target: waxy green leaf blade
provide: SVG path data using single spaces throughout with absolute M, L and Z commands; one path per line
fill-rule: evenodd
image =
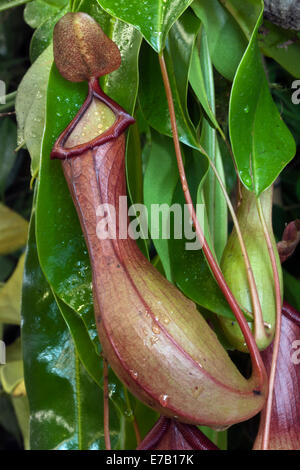
M 203 190 L 204 197 L 208 219 L 211 241 L 217 259 L 220 263 L 223 251 L 226 245 L 228 229 L 227 226 L 228 222 L 227 218 L 228 214 L 226 201 L 220 185 L 214 172 L 210 166 L 206 179 L 203 184 Z M 221 153 L 219 148 L 216 130 L 212 128 L 208 121 L 204 117 L 202 126 L 201 145 L 205 149 L 216 169 L 226 189 L 225 177 Z M 209 51 L 207 34 L 204 30 L 201 37 L 200 60 L 201 67 L 203 71 L 203 79 L 209 105 L 212 110 L 213 115 L 215 115 L 215 97 L 213 69 Z M 202 189 L 201 183 L 198 189 L 198 198 L 200 203 L 200 193 Z
M 295 153 L 295 142 L 290 132 L 283 122 L 275 104 L 272 99 L 262 63 L 257 40 L 257 35 L 263 12 L 262 8 L 249 44 L 236 74 L 231 93 L 229 117 L 230 135 L 233 151 L 241 180 L 246 187 L 258 195 L 270 186 L 284 167 L 293 157 Z
M 0 12 L 15 7 L 22 5 L 31 1 L 32 0 L 0 0 Z
M 173 96 L 176 118 L 180 141 L 197 149 L 198 147 L 196 132 L 187 110 L 188 75 L 195 41 L 200 25 L 199 21 L 191 12 L 187 11 L 172 27 L 164 54 Z M 140 65 L 141 83 L 139 94 L 142 112 L 150 125 L 156 130 L 165 135 L 172 136 L 172 132 L 168 106 L 157 55 L 149 48 L 142 49 Z
M 29 26 L 34 29 L 38 28 L 42 24 L 51 16 L 55 14 L 59 10 L 59 6 L 47 2 L 43 0 L 34 0 L 26 5 L 24 11 L 24 19 Z M 65 0 L 64 3 L 65 4 L 68 2 Z
M 68 12 L 68 6 L 65 7 L 58 10 L 52 15 L 47 18 L 35 31 L 32 37 L 30 45 L 30 58 L 33 63 L 42 53 L 45 49 L 51 45 L 52 41 L 52 35 L 54 27 L 56 23 L 64 14 Z
M 32 221 L 25 265 L 22 306 L 22 330 L 25 379 L 29 400 L 31 415 L 31 449 L 104 449 L 103 424 L 103 409 L 99 404 L 103 399 L 101 390 L 89 376 L 83 367 L 69 331 L 60 313 L 51 289 L 42 272 L 39 265 L 34 235 L 35 231 L 33 217 Z M 123 424 L 116 413 L 114 407 L 111 407 L 111 422 L 112 442 L 114 448 L 119 446 Z
M 163 205 L 171 206 L 174 193 L 179 176 L 177 167 L 175 163 L 176 159 L 173 143 L 171 140 L 153 131 L 151 134 L 151 148 L 144 176 L 144 199 L 148 214 L 148 221 L 149 231 L 153 242 L 164 268 L 167 279 L 172 280 L 169 252 L 169 240 L 162 238 L 162 231 L 168 228 L 162 226 L 161 220 L 154 217 L 152 221 L 151 213 L 155 205 L 160 206 L 163 210 Z M 158 221 L 158 225 L 153 224 Z
M 247 46 L 247 41 L 243 33 L 234 19 L 218 0 L 197 0 L 193 2 L 192 7 L 195 13 L 202 21 L 208 37 L 208 46 L 213 64 L 220 74 L 229 80 L 233 80 L 237 68 Z
M 52 46 L 49 46 L 29 69 L 23 78 L 18 88 L 16 102 L 16 111 L 18 127 L 18 144 L 25 143 L 31 156 L 31 172 L 34 177 L 37 174 L 39 169 L 43 135 L 45 122 L 46 104 L 46 93 L 50 70 L 52 64 L 53 58 Z
M 133 0 L 129 2 L 126 0 L 98 0 L 98 3 L 110 14 L 126 22 L 131 24 L 141 32 L 143 36 L 149 43 L 157 53 L 161 52 L 164 48 L 168 32 L 173 24 L 189 6 L 193 0 Z

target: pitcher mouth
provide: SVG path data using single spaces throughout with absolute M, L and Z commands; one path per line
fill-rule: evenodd
M 50 157 L 52 159 L 60 159 L 62 160 L 78 156 L 88 150 L 90 150 L 120 136 L 127 128 L 127 127 L 135 122 L 134 118 L 127 113 L 123 108 L 105 94 L 101 88 L 97 78 L 92 78 L 89 82 L 89 89 L 87 97 L 82 106 L 74 118 L 67 127 L 61 134 L 56 141 L 51 152 Z M 115 116 L 115 121 L 109 128 L 96 137 L 86 142 L 70 147 L 66 146 L 68 140 L 72 133 L 92 104 L 94 100 L 98 100 L 109 108 Z

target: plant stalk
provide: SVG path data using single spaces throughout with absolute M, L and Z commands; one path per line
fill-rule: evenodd
M 254 334 L 256 341 L 262 341 L 267 339 L 264 323 L 261 305 L 259 297 L 256 283 L 250 261 L 243 237 L 240 228 L 238 220 L 225 187 L 221 178 L 214 164 L 209 157 L 205 152 L 208 159 L 211 167 L 219 183 L 223 193 L 233 221 L 239 241 L 240 246 L 244 260 L 247 275 L 251 298 L 253 310 L 254 324 Z
M 178 168 L 185 199 L 188 205 L 190 216 L 193 222 L 196 234 L 201 244 L 207 261 L 213 273 L 215 278 L 235 316 L 243 334 L 251 356 L 253 367 L 253 372 L 258 376 L 261 386 L 265 385 L 266 377 L 266 371 L 254 338 L 251 332 L 247 322 L 236 300 L 226 282 L 219 266 L 213 255 L 205 238 L 196 215 L 186 178 L 182 155 L 180 145 L 172 93 L 163 52 L 159 53 L 159 61 L 163 80 L 168 104 L 171 122 L 173 138 Z
M 269 446 L 270 426 L 271 422 L 272 406 L 277 364 L 280 343 L 281 325 L 281 319 L 282 311 L 281 307 L 282 303 L 279 275 L 276 262 L 275 254 L 269 233 L 267 227 L 261 203 L 259 198 L 257 198 L 257 206 L 259 215 L 263 229 L 268 250 L 271 262 L 274 279 L 274 283 L 276 300 L 276 325 L 275 336 L 273 344 L 273 350 L 272 361 L 269 379 L 269 389 L 266 406 L 266 410 L 264 428 L 262 443 L 262 450 L 267 450 Z

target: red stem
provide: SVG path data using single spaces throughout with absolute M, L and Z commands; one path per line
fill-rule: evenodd
M 276 259 L 270 235 L 266 223 L 262 207 L 259 199 L 257 199 L 257 206 L 264 233 L 265 238 L 271 262 L 274 279 L 276 306 L 276 327 L 275 336 L 273 344 L 273 350 L 271 368 L 269 376 L 269 391 L 267 399 L 265 416 L 264 421 L 264 428 L 262 442 L 262 450 L 268 450 L 269 444 L 270 431 L 272 412 L 272 407 L 274 395 L 274 390 L 277 366 L 278 357 L 280 345 L 281 327 L 282 304 L 280 283 L 279 274 L 277 267 Z
M 187 183 L 178 134 L 176 119 L 172 93 L 167 70 L 163 54 L 162 52 L 159 56 L 160 66 L 166 94 L 167 98 L 171 122 L 173 138 L 178 168 L 185 199 L 189 209 L 189 212 L 195 228 L 196 234 L 202 246 L 204 254 L 216 280 L 235 316 L 243 334 L 251 356 L 253 367 L 253 372 L 259 380 L 260 388 L 264 388 L 266 381 L 266 373 L 265 368 L 254 338 L 241 310 L 234 296 L 228 286 L 225 280 L 220 268 L 213 255 L 205 238 L 202 230 L 199 224 L 194 208 L 193 203 Z

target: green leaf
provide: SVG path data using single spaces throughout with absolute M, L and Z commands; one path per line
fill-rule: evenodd
M 258 195 L 270 186 L 284 167 L 293 157 L 295 153 L 295 142 L 290 132 L 282 120 L 275 104 L 272 99 L 262 63 L 257 40 L 257 35 L 263 12 L 263 8 L 260 13 L 248 47 L 236 73 L 231 93 L 229 117 L 231 142 L 240 178 L 244 185 Z
M 234 19 L 218 0 L 197 0 L 193 2 L 192 7 L 196 15 L 200 18 L 204 25 L 208 39 L 208 46 L 213 64 L 220 74 L 229 80 L 232 81 L 240 61 L 247 46 L 247 41 L 242 31 Z
M 17 340 L 6 348 L 6 363 L 0 367 L 0 381 L 4 391 L 8 394 L 14 395 L 18 395 L 19 393 L 15 393 L 18 386 L 23 383 L 24 376 L 23 369 L 23 365 L 21 349 L 21 342 L 19 337 Z M 24 391 L 24 385 L 20 388 Z
M 300 53 L 300 45 L 299 38 L 295 31 L 288 31 L 281 28 L 268 21 L 265 21 L 259 35 L 259 44 L 262 51 L 265 55 L 274 59 L 292 75 L 298 79 L 300 76 L 300 63 L 299 59 Z
M 248 40 L 251 38 L 254 29 L 257 23 L 257 20 L 261 13 L 264 6 L 263 0 L 249 0 L 241 2 L 240 0 L 222 0 L 222 3 L 239 25 L 244 34 Z
M 162 263 L 167 278 L 171 281 L 171 269 L 169 255 L 169 240 L 162 238 L 162 232 L 167 227 L 162 227 L 162 223 L 157 217 L 153 217 L 153 224 L 151 219 L 151 212 L 155 205 L 163 207 L 163 203 L 171 207 L 174 192 L 179 177 L 176 162 L 176 158 L 173 143 L 171 140 L 153 131 L 151 134 L 151 150 L 145 172 L 144 179 L 144 200 L 148 213 L 148 223 L 149 229 L 154 245 Z M 156 221 L 159 225 L 153 225 Z
M 259 32 L 259 45 L 264 55 L 271 57 L 275 60 L 290 73 L 298 79 L 300 76 L 300 70 L 298 58 L 299 56 L 299 40 L 296 32 L 283 29 L 275 25 L 269 21 L 265 20 Z M 243 32 L 245 37 L 250 40 L 261 6 L 261 0 L 252 0 L 245 2 L 238 0 L 221 0 L 224 6 L 232 16 Z
M 0 0 L 0 12 L 17 6 L 22 5 L 31 1 L 32 0 Z
M 200 183 L 198 189 L 197 202 L 201 203 L 204 196 L 205 207 L 207 215 L 209 228 L 210 237 L 209 237 L 218 261 L 220 261 L 227 241 L 227 206 L 225 198 L 219 183 L 211 167 L 210 166 L 204 181 Z M 208 105 L 212 115 L 215 116 L 215 101 L 214 80 L 212 64 L 210 58 L 207 36 L 204 29 L 201 36 L 201 44 L 199 61 L 200 63 L 200 71 L 203 70 L 203 91 L 207 98 Z M 202 125 L 202 130 L 200 143 L 209 156 L 225 186 L 225 177 L 223 165 L 216 132 L 204 117 Z
M 198 149 L 196 132 L 188 113 L 187 106 L 188 75 L 195 41 L 200 25 L 199 21 L 190 11 L 186 11 L 171 29 L 164 54 L 174 101 L 176 118 L 180 141 Z M 156 130 L 165 135 L 172 136 L 172 132 L 168 106 L 157 55 L 152 49 L 145 47 L 142 51 L 140 63 L 141 86 L 139 94 L 142 112 L 150 125 Z
M 233 314 L 226 300 L 214 278 L 206 262 L 202 249 L 186 249 L 186 243 L 191 243 L 195 240 L 188 240 L 185 236 L 181 239 L 176 239 L 172 238 L 169 242 L 169 251 L 171 263 L 173 281 L 180 289 L 184 294 L 200 306 L 217 314 L 229 318 L 234 319 Z M 199 153 L 186 148 L 185 154 L 186 158 L 185 169 L 193 201 L 196 201 L 199 185 L 207 173 L 207 162 L 204 158 L 199 158 Z M 180 182 L 178 182 L 173 198 L 173 203 L 180 204 L 182 208 L 185 202 Z
M 0 423 L 1 427 L 13 436 L 21 446 L 21 440 L 20 431 L 17 419 L 12 405 L 12 401 L 10 396 L 4 393 L 0 393 Z M 3 442 L 0 442 L 0 450 L 8 450 L 4 446 Z
M 15 212 L 10 209 L 1 203 L 0 204 L 0 255 L 11 253 L 15 251 L 25 245 L 27 240 L 28 226 L 28 222 Z
M 23 78 L 18 89 L 16 103 L 16 110 L 18 126 L 18 144 L 25 142 L 31 157 L 31 171 L 32 175 L 36 175 L 39 169 L 42 140 L 45 122 L 46 94 L 47 87 L 50 70 L 53 58 L 52 46 L 49 46 L 44 52 L 29 69 Z
M 195 94 L 199 100 L 207 116 L 211 122 L 218 130 L 222 135 L 223 133 L 217 121 L 214 113 L 210 105 L 205 87 L 204 79 L 202 71 L 198 49 L 194 46 L 192 57 L 191 66 L 189 74 L 189 81 L 193 90 Z
M 126 0 L 98 0 L 99 4 L 110 14 L 136 27 L 157 53 L 161 52 L 164 48 L 168 32 L 173 24 L 187 8 L 192 2 L 192 0 L 132 0 L 129 2 Z
M 7 180 L 17 158 L 17 153 L 14 151 L 16 147 L 17 137 L 16 126 L 13 120 L 7 117 L 0 120 L 0 140 L 1 144 L 0 157 L 0 195 L 3 195 L 7 184 Z
M 22 303 L 22 333 L 25 379 L 31 414 L 31 422 L 30 433 L 31 449 L 104 449 L 103 424 L 103 415 L 102 410 L 103 396 L 100 387 L 90 378 L 82 364 L 69 331 L 56 303 L 50 287 L 46 281 L 39 266 L 34 235 L 34 217 L 32 220 L 25 267 Z M 124 442 L 125 418 L 116 414 L 115 407 L 110 406 L 110 426 L 113 449 L 119 447 Z
M 24 10 L 24 19 L 29 26 L 34 29 L 38 28 L 41 24 L 45 22 L 49 17 L 57 13 L 58 7 L 47 2 L 43 0 L 36 0 L 27 4 Z M 68 3 L 65 0 L 64 4 Z
M 96 326 L 95 329 L 95 335 L 96 333 L 94 344 L 91 340 L 85 325 L 83 321 L 77 313 L 61 301 L 58 297 L 54 296 L 58 307 L 68 327 L 71 334 L 79 356 L 80 360 L 89 374 L 96 384 L 102 388 L 103 365 L 103 361 L 100 354 L 101 352 L 101 347 L 97 335 Z M 110 397 L 112 402 L 119 411 L 119 412 L 125 416 L 127 411 L 127 404 L 125 400 L 123 386 L 110 369 L 109 379 Z
M 20 258 L 17 266 L 14 272 L 10 278 L 0 290 L 0 322 L 10 324 L 20 324 L 21 300 L 22 283 L 24 266 L 24 253 Z
M 53 30 L 55 25 L 60 18 L 68 11 L 68 7 L 65 7 L 56 11 L 53 15 L 50 16 L 37 28 L 32 37 L 30 45 L 30 56 L 31 62 L 36 61 L 39 56 L 51 45 L 52 41 Z

